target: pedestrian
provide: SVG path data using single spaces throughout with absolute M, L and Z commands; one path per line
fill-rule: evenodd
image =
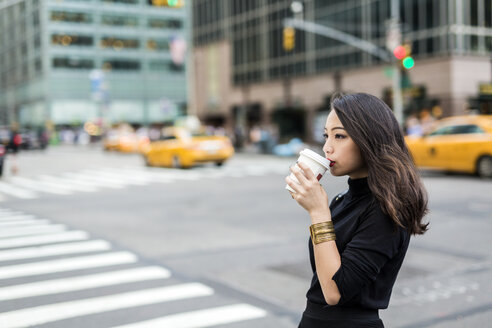
M 10 165 L 10 170 L 12 175 L 14 175 L 18 174 L 17 154 L 22 144 L 22 137 L 18 130 L 17 124 L 13 124 L 10 134 L 9 146 L 7 147 L 9 148 L 11 152 Z
M 353 327 L 385 327 L 379 316 L 379 310 L 388 308 L 391 292 L 406 253 L 411 235 L 424 234 L 428 224 L 421 221 L 427 212 L 427 194 L 404 141 L 403 134 L 390 108 L 378 98 L 364 93 L 334 96 L 331 110 L 326 121 L 323 150 L 330 163 L 330 173 L 334 176 L 348 176 L 348 190 L 334 198 L 330 204 L 326 193 L 307 165 L 300 163 L 290 169 L 300 182 L 296 183 L 287 176 L 286 182 L 296 192 L 291 195 L 308 213 L 311 218 L 309 251 L 313 277 L 307 295 L 307 305 L 298 328 Z

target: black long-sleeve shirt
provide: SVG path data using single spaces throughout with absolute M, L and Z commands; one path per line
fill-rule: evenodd
M 369 188 L 366 177 L 361 179 L 348 179 L 349 189 L 345 194 L 334 199 L 330 205 L 331 212 L 336 234 L 336 244 L 341 257 L 341 266 L 332 278 L 338 286 L 341 298 L 337 306 L 370 309 L 382 309 L 387 308 L 393 286 L 409 245 L 410 235 L 407 230 L 396 226 L 388 215 L 383 213 L 379 204 L 375 199 Z M 314 275 L 312 279 L 311 286 L 307 293 L 308 302 L 328 306 L 324 298 L 316 270 L 313 247 L 310 239 L 309 244 L 310 261 Z

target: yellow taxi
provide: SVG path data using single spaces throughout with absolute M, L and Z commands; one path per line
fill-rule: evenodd
M 181 168 L 188 168 L 193 166 L 198 163 L 213 162 L 219 167 L 234 154 L 234 149 L 229 138 L 225 136 L 206 135 L 201 133 L 193 133 L 188 129 L 181 127 L 169 127 L 163 129 L 162 137 L 157 141 L 153 141 L 144 149 L 143 154 L 145 161 L 148 166 L 157 166 Z
M 132 130 L 127 128 L 118 128 L 109 130 L 103 140 L 103 146 L 104 150 L 112 151 L 111 150 L 127 153 L 141 152 L 144 147 L 149 143 L 149 138 L 143 135 L 139 135 Z
M 492 115 L 468 115 L 466 116 L 457 116 L 445 118 L 437 121 L 429 133 L 421 137 L 411 136 L 404 137 L 416 165 L 423 168 L 430 168 L 449 171 L 477 174 L 482 177 L 492 178 Z

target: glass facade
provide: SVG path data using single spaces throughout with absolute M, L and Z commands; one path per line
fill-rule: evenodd
M 382 63 L 380 58 L 333 39 L 296 30 L 294 50 L 287 52 L 282 48 L 282 23 L 284 19 L 293 17 L 290 7 L 292 1 L 288 0 L 267 1 L 263 0 L 193 0 L 193 42 L 197 47 L 225 39 L 229 40 L 232 46 L 233 70 L 233 80 L 236 85 L 246 84 L 283 78 L 322 73 L 376 65 Z M 411 45 L 412 53 L 417 59 L 455 54 L 489 56 L 492 51 L 492 0 L 400 0 L 400 12 L 403 40 Z M 385 49 L 387 24 L 390 17 L 390 0 L 329 0 L 304 0 L 303 19 L 334 28 L 372 43 Z
M 16 121 L 18 117 L 29 117 L 29 113 L 20 115 L 20 111 L 29 111 L 30 105 L 43 100 L 45 107 L 45 119 L 57 120 L 50 113 L 50 107 L 62 108 L 54 104 L 59 100 L 94 101 L 94 92 L 91 88 L 90 74 L 94 70 L 103 71 L 109 94 L 105 100 L 119 102 L 125 101 L 140 102 L 135 108 L 153 108 L 165 97 L 180 106 L 185 106 L 187 94 L 184 64 L 173 64 L 170 43 L 177 37 L 186 38 L 185 8 L 174 8 L 155 6 L 146 0 L 24 0 L 0 9 L 0 123 Z M 140 123 L 148 123 L 152 118 L 143 112 Z M 128 93 L 128 85 L 138 85 Z

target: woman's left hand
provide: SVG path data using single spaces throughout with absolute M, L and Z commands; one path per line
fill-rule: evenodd
M 306 164 L 300 162 L 290 168 L 291 172 L 295 175 L 299 182 L 297 183 L 288 177 L 285 178 L 286 182 L 296 193 L 291 193 L 292 197 L 309 213 L 312 219 L 318 218 L 318 217 L 326 221 L 331 215 L 328 202 L 329 202 L 327 194 L 318 181 L 311 170 Z

